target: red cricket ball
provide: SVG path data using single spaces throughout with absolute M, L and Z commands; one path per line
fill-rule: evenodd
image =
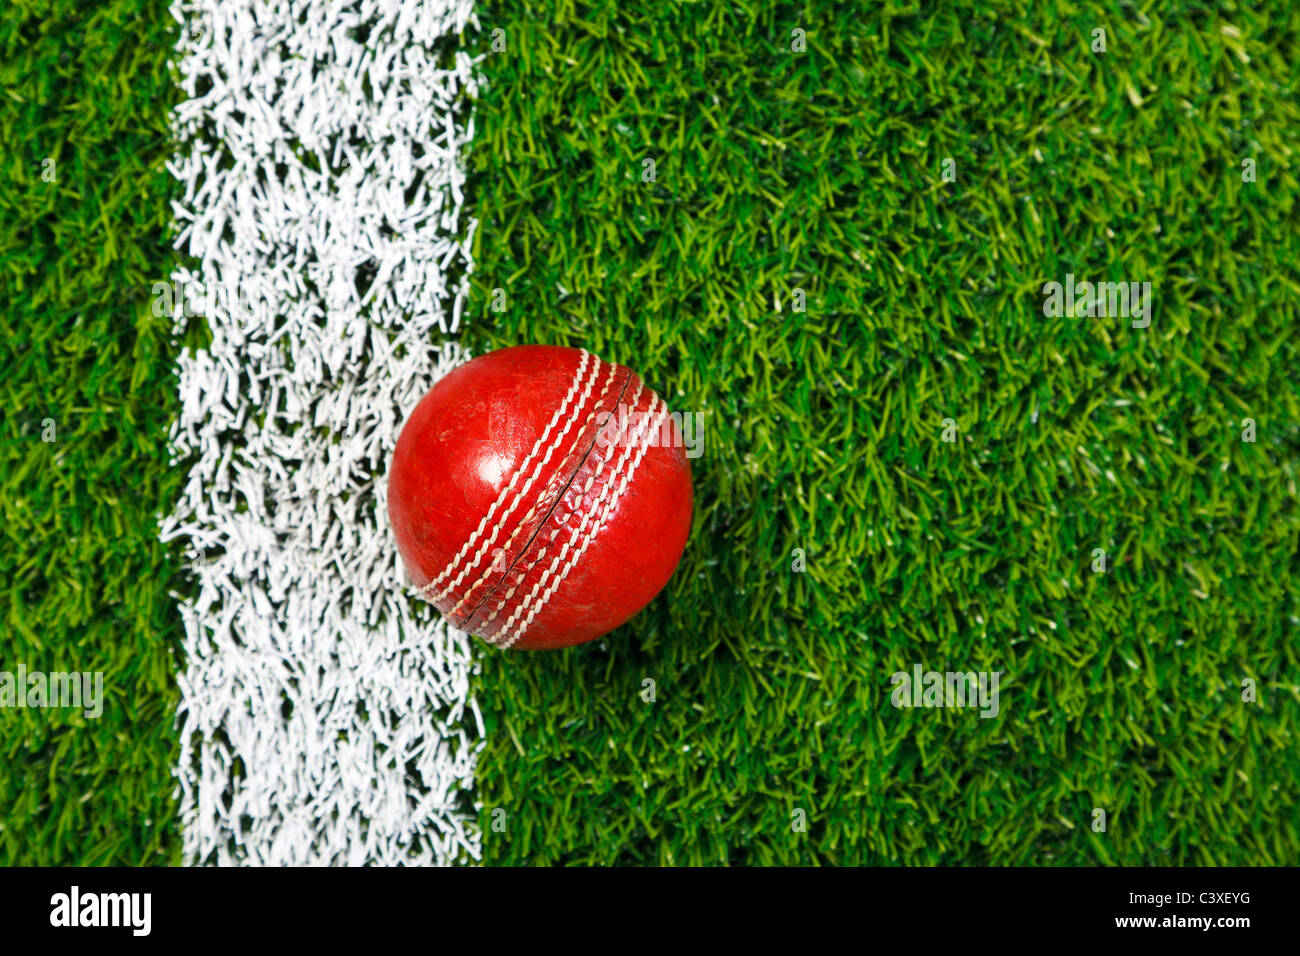
M 456 626 L 501 647 L 548 650 L 589 641 L 615 629 L 643 608 L 664 586 L 677 565 L 689 534 L 693 503 L 691 476 L 679 420 L 630 368 L 602 361 L 585 350 L 546 346 L 518 346 L 481 355 L 446 375 L 423 397 L 404 425 L 394 452 L 388 487 L 388 510 L 401 557 L 414 586 Z

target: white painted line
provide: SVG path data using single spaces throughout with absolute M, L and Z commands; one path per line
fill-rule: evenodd
M 445 628 L 429 606 L 408 595 L 386 516 L 386 471 L 403 417 L 438 377 L 466 358 L 455 345 L 436 345 L 457 328 L 464 307 L 474 224 L 463 221 L 463 150 L 474 134 L 467 99 L 475 93 L 474 60 L 458 50 L 452 68 L 438 68 L 438 50 L 476 23 L 470 0 L 177 0 L 170 10 L 182 26 L 177 62 L 187 99 L 176 112 L 179 248 L 196 262 L 173 277 L 212 328 L 211 346 L 178 362 L 183 409 L 171 435 L 177 460 L 193 463 L 181 500 L 160 527 L 163 540 L 183 539 L 195 560 L 196 598 L 178 596 L 186 628 L 177 779 L 188 862 L 268 864 L 452 863 L 480 857 L 471 784 L 484 730 L 470 688 L 475 666 L 468 637 Z

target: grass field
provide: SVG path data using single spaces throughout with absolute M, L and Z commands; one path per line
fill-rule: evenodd
M 0 720 L 0 864 L 144 864 L 178 861 L 171 777 L 178 617 L 169 591 L 180 586 L 179 563 L 157 542 L 156 517 L 177 496 L 183 475 L 167 467 L 166 433 L 177 407 L 169 323 L 151 315 L 149 289 L 168 272 L 171 179 L 161 166 L 170 153 L 166 113 L 178 97 L 167 64 L 175 30 L 154 2 L 123 0 L 95 5 L 60 0 L 9 5 L 0 27 L 0 134 L 5 142 L 0 209 L 0 348 L 4 432 L 0 439 L 0 579 L 3 595 L 0 669 L 106 671 L 104 715 L 95 721 L 65 710 L 4 710 Z M 42 441 L 46 420 L 53 422 L 52 442 Z
M 488 730 L 476 783 L 486 864 L 1287 864 L 1300 858 L 1300 718 L 1297 306 L 1300 8 L 1179 3 L 1166 14 L 1125 5 L 980 3 L 930 12 L 867 3 L 635 3 L 487 3 L 470 49 L 485 55 L 467 197 L 476 217 L 472 307 L 460 339 L 474 352 L 527 341 L 579 345 L 638 369 L 675 409 L 706 415 L 692 542 L 665 595 L 608 640 L 545 656 L 483 652 L 475 692 Z M 180 861 L 171 772 L 180 561 L 156 541 L 156 520 L 181 487 L 166 458 L 166 431 L 175 414 L 174 342 L 140 293 L 170 270 L 166 110 L 178 99 L 166 66 L 174 28 L 157 4 L 116 0 L 84 14 L 77 3 L 19 4 L 0 26 L 0 121 L 8 185 L 0 194 L 0 367 L 4 368 L 0 575 L 6 596 L 0 662 L 112 672 L 114 705 L 97 723 L 51 711 L 0 711 L 0 863 L 152 863 Z M 1001 713 L 892 708 L 890 676 L 918 664 L 928 671 L 1001 671 Z M 1043 284 L 1067 278 L 1152 283 L 1152 322 L 1044 315 Z M 57 444 L 35 437 L 45 417 L 58 423 Z M 41 181 L 43 158 L 57 160 L 58 184 Z

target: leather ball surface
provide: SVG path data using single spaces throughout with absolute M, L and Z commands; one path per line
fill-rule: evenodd
M 602 361 L 584 350 L 550 346 L 518 346 L 481 355 L 444 376 L 419 403 L 401 429 L 388 479 L 388 510 L 400 554 L 413 585 L 455 625 L 500 647 L 547 650 L 590 641 L 621 625 L 649 603 L 664 586 L 677 565 L 690 531 L 693 503 L 690 467 L 678 420 L 630 368 Z

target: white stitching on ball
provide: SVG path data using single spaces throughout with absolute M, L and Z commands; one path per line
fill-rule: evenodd
M 601 530 L 612 509 L 626 490 L 639 467 L 644 455 L 651 445 L 649 439 L 661 426 L 668 413 L 668 406 L 655 396 L 660 408 L 653 424 L 638 438 L 636 455 L 627 474 L 622 480 L 615 493 L 606 505 L 598 521 L 584 539 L 581 546 L 572 556 L 562 571 L 541 598 L 534 606 L 513 637 L 505 638 L 513 618 L 509 621 L 499 637 L 499 647 L 508 648 L 523 638 L 535 617 L 541 611 Z M 560 554 L 555 558 L 549 573 L 564 555 Z M 518 610 L 526 606 L 526 602 Z
M 522 582 L 547 552 L 572 514 L 571 512 L 552 530 L 550 538 L 529 564 L 516 575 L 511 586 L 491 614 L 479 627 L 486 628 L 509 602 Z M 630 443 L 625 446 L 613 470 L 610 482 L 603 486 L 599 498 L 589 511 L 584 513 L 582 523 L 573 529 L 570 540 L 564 547 L 561 557 L 574 542 L 592 513 L 597 509 L 620 474 L 622 469 L 635 450 L 635 445 Z M 605 467 L 615 456 L 611 455 L 600 459 L 596 467 L 579 491 L 579 506 Z M 642 393 L 646 390 L 644 383 L 638 379 L 638 388 L 628 405 L 634 409 L 640 401 Z M 547 576 L 545 572 L 522 606 L 526 608 Z M 502 628 L 502 633 L 506 632 L 519 613 L 517 608 L 515 612 Z
M 575 394 L 583 382 L 588 360 L 594 359 L 590 376 L 586 381 L 586 388 L 578 404 L 579 409 L 584 404 L 599 374 L 602 362 L 583 349 L 578 369 L 568 392 L 545 429 L 524 461 L 511 477 L 509 484 L 502 489 L 474 532 L 440 575 L 419 589 L 419 593 L 427 597 L 430 591 L 436 588 L 453 572 L 492 518 L 497 509 L 508 495 L 562 417 L 567 412 Z M 473 560 L 444 592 L 429 599 L 437 603 L 453 590 L 467 572 L 476 567 L 490 550 L 510 513 L 516 508 L 523 495 L 527 493 L 556 448 L 572 426 L 573 418 L 570 414 L 563 430 L 554 437 L 543 460 L 539 461 L 532 475 L 518 491 L 513 502 L 502 512 L 489 537 L 482 543 Z
M 611 362 L 604 387 L 578 432 L 580 436 L 596 416 L 617 375 L 620 366 Z M 544 493 L 538 495 L 528 513 L 517 524 L 502 548 L 507 554 L 520 532 L 533 518 L 546 497 Z M 487 581 L 492 571 L 489 566 L 465 592 L 446 616 L 454 622 L 456 615 L 477 589 Z M 432 599 L 435 604 L 443 601 L 453 593 L 467 573 L 473 569 L 487 552 L 486 547 L 471 565 L 467 566 L 450 585 Z M 559 442 L 568 432 L 576 420 L 576 415 L 569 419 L 564 430 L 538 466 L 538 472 L 549 461 Z M 502 522 L 517 506 L 522 491 L 502 518 Z M 590 391 L 590 386 L 575 410 L 575 412 L 585 406 L 587 397 Z M 498 531 L 494 531 L 493 542 Z

